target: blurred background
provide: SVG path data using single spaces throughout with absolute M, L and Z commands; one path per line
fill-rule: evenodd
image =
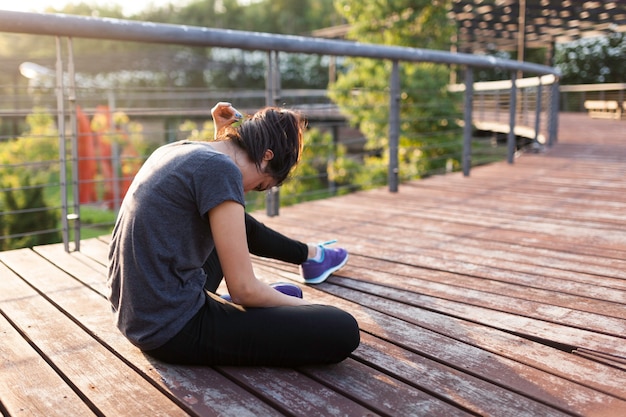
M 392 63 L 379 60 L 278 52 L 271 57 L 278 73 L 268 94 L 268 53 L 256 51 L 100 40 L 73 39 L 71 45 L 60 43 L 63 55 L 71 54 L 75 72 L 75 120 L 78 137 L 78 170 L 70 180 L 78 183 L 68 197 L 78 209 L 70 218 L 80 222 L 81 238 L 109 233 L 129 183 L 147 156 L 159 145 L 181 139 L 210 140 L 214 134 L 209 111 L 217 101 L 229 101 L 244 114 L 251 114 L 268 103 L 301 110 L 309 119 L 305 155 L 290 181 L 280 188 L 281 206 L 386 185 L 388 180 L 389 78 Z M 626 57 L 626 38 L 620 26 L 605 25 L 599 30 L 571 35 L 565 26 L 553 29 L 564 36 L 549 43 L 528 37 L 528 43 L 491 41 L 475 42 L 463 29 L 475 24 L 477 14 L 489 14 L 471 0 L 368 2 L 357 0 L 207 0 L 81 3 L 50 0 L 3 6 L 5 10 L 44 12 L 326 38 L 371 43 L 473 53 L 554 66 L 560 69 L 560 110 L 586 112 L 585 101 L 624 101 Z M 58 40 L 51 36 L 5 33 L 0 33 L 0 251 L 61 241 L 61 166 L 73 157 L 59 158 L 58 88 L 56 73 Z M 401 66 L 399 175 L 401 181 L 460 170 L 463 147 L 463 90 L 451 87 L 463 82 L 464 72 L 453 65 L 413 63 Z M 479 165 L 507 158 L 506 133 L 474 127 L 472 165 Z M 506 124 L 509 111 L 509 89 L 505 86 L 477 96 L 474 105 Z M 519 101 L 521 119 L 538 107 L 548 108 L 549 88 L 537 91 L 534 86 Z M 477 83 L 510 80 L 510 72 L 492 68 L 476 69 L 473 80 Z M 516 151 L 538 151 L 543 143 L 535 137 L 517 137 Z M 267 204 L 266 194 L 249 193 L 247 210 L 259 210 Z M 520 2 L 494 1 L 480 5 L 510 5 L 509 16 L 520 16 Z M 542 1 L 528 2 L 527 18 L 536 12 Z M 621 14 L 625 6 L 610 1 Z M 534 125 L 534 119 L 521 124 Z M 614 14 L 604 20 L 615 21 Z

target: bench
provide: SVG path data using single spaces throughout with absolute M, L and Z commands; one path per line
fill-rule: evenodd
M 618 119 L 622 118 L 623 109 L 619 102 L 615 100 L 587 100 L 584 102 L 584 106 L 588 113 L 591 118 Z

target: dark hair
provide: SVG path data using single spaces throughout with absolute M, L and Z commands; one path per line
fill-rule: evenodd
M 300 159 L 303 143 L 303 133 L 306 123 L 300 113 L 292 110 L 275 107 L 266 107 L 244 120 L 237 128 L 229 127 L 219 134 L 218 140 L 224 140 L 229 139 L 246 153 L 250 159 L 260 169 L 266 150 L 271 150 L 275 156 L 268 162 L 265 172 L 271 175 L 278 185 L 284 182 L 292 169 Z

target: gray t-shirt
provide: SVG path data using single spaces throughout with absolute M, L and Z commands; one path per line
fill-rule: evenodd
M 203 288 L 206 277 L 202 266 L 214 248 L 208 217 L 208 210 L 226 201 L 234 201 L 244 205 L 243 177 L 240 170 L 229 157 L 214 150 L 209 143 L 183 141 L 162 146 L 151 155 L 137 174 L 124 199 L 113 231 L 109 254 L 108 293 L 118 328 L 132 343 L 144 350 L 156 349 L 176 335 L 199 310 L 205 302 Z

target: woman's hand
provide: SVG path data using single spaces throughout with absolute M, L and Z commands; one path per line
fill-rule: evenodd
M 211 114 L 214 121 L 215 127 L 215 132 L 214 136 L 216 137 L 218 132 L 222 129 L 228 125 L 230 125 L 243 117 L 229 102 L 218 102 L 211 110 Z

